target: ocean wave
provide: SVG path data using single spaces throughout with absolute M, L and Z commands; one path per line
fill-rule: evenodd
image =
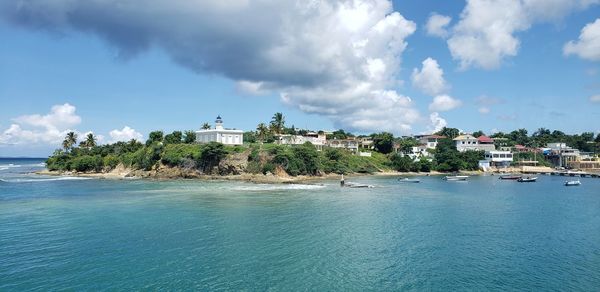
M 14 164 L 10 163 L 12 164 L 0 164 L 0 170 L 6 170 L 15 168 L 30 167 L 44 167 L 46 166 L 45 163 L 24 164 Z
M 25 179 L 18 178 L 12 179 L 0 179 L 0 182 L 11 183 L 18 183 L 39 182 L 58 181 L 79 180 L 89 180 L 93 178 L 83 177 L 56 177 L 54 178 L 45 178 Z
M 256 184 L 258 185 L 241 186 L 237 186 L 232 188 L 232 190 L 241 191 L 269 191 L 274 190 L 272 191 L 279 190 L 305 190 L 320 189 L 326 187 L 323 185 L 299 184 L 278 184 L 280 185 L 272 184 Z

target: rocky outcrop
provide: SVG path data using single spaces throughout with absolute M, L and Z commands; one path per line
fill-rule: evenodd
M 246 168 L 248 164 L 248 159 L 249 151 L 245 151 L 245 152 L 228 155 L 225 159 L 221 160 L 217 168 L 218 174 L 221 175 L 239 175 L 245 172 Z

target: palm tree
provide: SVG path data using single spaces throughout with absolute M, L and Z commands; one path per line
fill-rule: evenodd
M 282 113 L 278 112 L 273 115 L 270 125 L 272 127 L 271 128 L 275 133 L 279 134 L 283 131 L 285 123 L 285 118 Z
M 84 142 L 83 142 L 85 147 L 90 148 L 94 147 L 98 144 L 96 144 L 96 140 L 97 140 L 93 133 L 88 133 Z
M 211 128 L 211 127 L 209 123 L 204 123 L 201 128 L 201 129 L 206 130 L 212 129 Z
M 75 145 L 77 141 L 77 134 L 76 134 L 72 131 L 67 133 L 64 140 L 62 144 L 62 145 L 66 152 L 67 151 L 73 147 L 73 145 Z
M 258 124 L 256 129 L 258 134 L 259 139 L 263 144 L 265 137 L 267 134 L 269 130 L 267 126 L 263 123 L 259 123 L 261 124 Z

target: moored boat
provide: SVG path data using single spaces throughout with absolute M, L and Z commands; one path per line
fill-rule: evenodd
M 581 182 L 578 180 L 572 180 L 570 181 L 566 181 L 564 185 L 567 186 L 577 186 L 581 185 Z
M 420 183 L 420 180 L 418 179 L 403 178 L 399 178 L 398 181 L 398 182 L 409 183 Z
M 517 175 L 503 175 L 498 179 L 505 180 L 517 180 L 521 178 L 523 176 Z
M 446 176 L 442 179 L 449 181 L 466 181 L 469 177 L 470 176 L 461 175 L 458 175 L 454 176 Z
M 355 183 L 345 183 L 345 186 L 351 188 L 373 188 L 376 186 L 371 185 Z
M 537 181 L 537 177 L 522 177 L 517 180 L 519 182 L 535 182 Z

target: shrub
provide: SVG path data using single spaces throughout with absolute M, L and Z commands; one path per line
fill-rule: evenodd
M 167 144 L 164 149 L 161 155 L 161 161 L 165 164 L 171 166 L 181 166 L 185 158 L 195 160 L 199 159 L 201 154 L 200 145 L 190 144 Z
M 119 163 L 119 159 L 116 155 L 110 154 L 106 156 L 105 156 L 103 160 L 103 163 L 106 168 L 110 170 L 114 169 Z
M 72 161 L 72 168 L 80 172 L 91 171 L 101 171 L 103 167 L 103 161 L 101 156 L 96 156 L 85 155 L 74 158 Z
M 203 171 L 212 171 L 213 168 L 218 165 L 223 158 L 227 155 L 227 151 L 225 149 L 223 144 L 216 142 L 210 142 L 201 146 L 201 152 L 200 156 L 198 160 L 199 165 L 202 167 Z

